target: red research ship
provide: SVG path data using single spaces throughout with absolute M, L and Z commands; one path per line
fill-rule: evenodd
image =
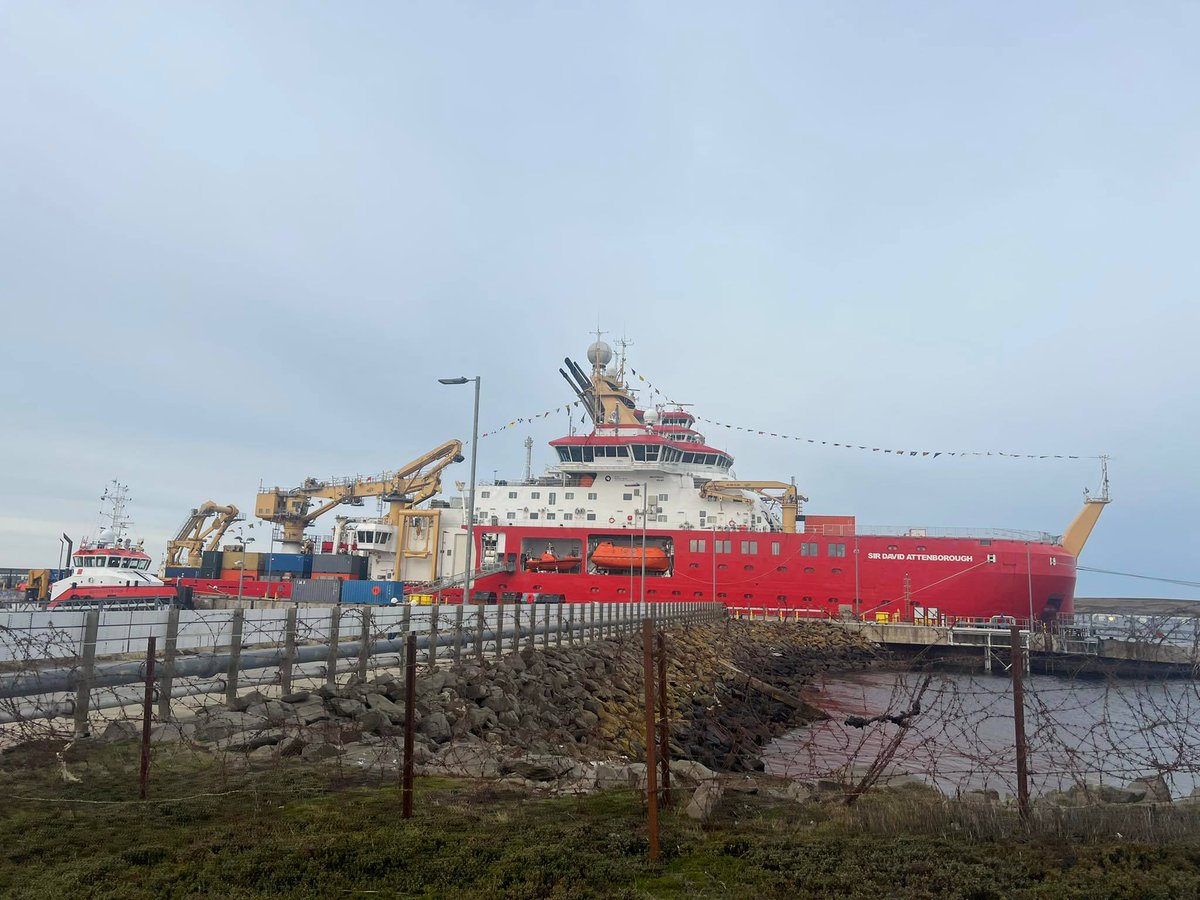
M 568 359 L 563 374 L 591 418 L 592 430 L 551 441 L 558 463 L 541 478 L 481 485 L 477 488 L 474 535 L 479 570 L 471 593 L 474 599 L 528 599 L 547 595 L 567 601 L 720 601 L 731 608 L 806 617 L 850 616 L 873 620 L 935 622 L 1002 617 L 1047 621 L 1072 612 L 1077 558 L 1109 497 L 1089 498 L 1063 537 L 1037 532 L 925 528 L 879 529 L 857 525 L 854 515 L 807 515 L 796 487 L 786 482 L 740 480 L 732 475 L 733 457 L 706 443 L 686 408 L 639 409 L 625 378 L 623 358 L 615 363 L 609 346 L 599 340 L 588 349 L 590 374 Z

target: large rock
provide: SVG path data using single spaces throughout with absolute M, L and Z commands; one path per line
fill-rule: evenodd
M 328 702 L 331 709 L 339 715 L 348 718 L 354 717 L 366 709 L 365 704 L 358 700 L 347 698 L 335 698 Z
M 404 716 L 404 707 L 388 698 L 387 694 L 379 693 L 371 693 L 366 696 L 365 701 L 369 709 L 379 711 L 387 715 L 393 722 L 402 721 Z
M 356 720 L 362 728 L 364 732 L 374 732 L 379 733 L 384 729 L 393 724 L 387 715 L 379 710 L 369 709 L 359 714 L 356 718 Z
M 451 744 L 434 756 L 431 762 L 449 775 L 458 777 L 479 778 L 497 778 L 501 773 L 501 766 L 494 753 L 479 745 Z M 414 762 L 417 757 L 414 751 Z
M 1154 802 L 1171 802 L 1170 790 L 1161 774 L 1152 774 L 1135 779 L 1126 786 L 1127 790 L 1135 792 L 1143 789 L 1146 793 L 1145 799 Z
M 253 690 L 243 695 L 237 696 L 226 704 L 229 709 L 238 712 L 245 712 L 249 707 L 262 704 L 266 699 L 259 691 Z
M 675 777 L 698 784 L 712 779 L 716 776 L 713 771 L 700 763 L 690 760 L 671 760 L 670 765 L 670 773 Z
M 141 726 L 130 720 L 115 720 L 108 723 L 100 737 L 101 742 L 111 743 L 139 739 L 141 734 Z
M 196 730 L 195 722 L 185 721 L 183 722 L 162 722 L 155 724 L 151 727 L 150 736 L 151 743 L 177 743 L 191 738 Z
M 450 724 L 445 714 L 441 712 L 434 712 L 423 718 L 417 727 L 419 731 L 439 743 L 443 743 L 449 739 L 451 735 Z
M 576 761 L 567 757 L 544 754 L 531 755 L 525 757 L 506 760 L 502 763 L 502 771 L 506 774 L 513 774 L 532 781 L 553 781 L 568 775 L 576 768 Z
M 724 789 L 719 781 L 711 780 L 703 783 L 697 788 L 687 806 L 685 811 L 688 817 L 701 822 L 708 820 L 714 812 L 724 793 Z

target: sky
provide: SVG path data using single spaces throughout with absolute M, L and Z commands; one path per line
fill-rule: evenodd
M 796 479 L 812 514 L 855 514 L 861 524 L 1002 527 L 1061 533 L 1099 479 L 1099 461 L 966 456 L 908 457 L 831 446 L 1111 457 L 1112 497 L 1080 564 L 1111 571 L 1200 582 L 1197 478 L 1200 176 L 1200 58 L 1194 52 L 1200 6 L 1188 3 L 305 3 L 0 3 L 0 298 L 5 332 L 0 362 L 0 566 L 55 565 L 62 534 L 92 533 L 106 482 L 129 484 L 134 531 L 156 555 L 191 508 L 209 499 L 250 509 L 258 486 L 390 469 L 471 428 L 471 388 L 439 386 L 437 377 L 480 375 L 482 432 L 573 400 L 557 371 L 565 355 L 581 361 L 596 329 L 629 341 L 628 362 L 671 398 L 714 421 L 830 442 L 824 446 L 704 426 L 744 479 Z M 520 476 L 528 435 L 540 470 L 567 418 L 561 413 L 480 440 L 479 478 Z M 1200 588 L 1081 572 L 1078 596 L 1200 597 Z

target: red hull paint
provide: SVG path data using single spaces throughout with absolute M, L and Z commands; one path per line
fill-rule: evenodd
M 68 605 L 68 601 L 93 600 L 155 600 L 174 601 L 177 596 L 175 589 L 169 585 L 158 586 L 127 587 L 112 585 L 85 585 L 84 587 L 67 590 L 49 604 L 47 608 L 55 608 Z
M 834 537 L 805 533 L 656 530 L 648 533 L 653 540 L 669 539 L 673 550 L 669 572 L 646 576 L 646 601 L 718 600 L 730 607 L 795 610 L 795 614 L 822 617 L 841 614 L 848 607 L 856 616 L 888 615 L 904 622 L 923 615 L 921 610 L 936 609 L 939 617 L 980 618 L 1002 615 L 1023 619 L 1072 613 L 1076 561 L 1058 545 L 999 539 L 854 535 Z M 504 534 L 507 570 L 477 577 L 475 592 L 561 594 L 569 602 L 640 600 L 640 572 L 565 574 L 521 571 L 518 548 L 551 540 L 609 538 L 613 535 L 588 529 L 483 526 L 475 529 L 477 553 L 482 533 Z M 732 553 L 714 553 L 714 541 L 730 542 Z M 757 553 L 741 553 L 743 541 L 757 544 Z M 636 547 L 642 532 L 626 531 Z

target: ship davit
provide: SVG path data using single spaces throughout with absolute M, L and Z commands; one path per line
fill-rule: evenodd
M 643 549 L 639 546 L 619 546 L 610 541 L 604 541 L 597 546 L 590 557 L 591 561 L 598 569 L 610 570 L 641 570 L 643 563 Z M 663 548 L 650 546 L 645 548 L 644 555 L 645 570 L 649 572 L 662 573 L 669 569 L 669 559 Z

